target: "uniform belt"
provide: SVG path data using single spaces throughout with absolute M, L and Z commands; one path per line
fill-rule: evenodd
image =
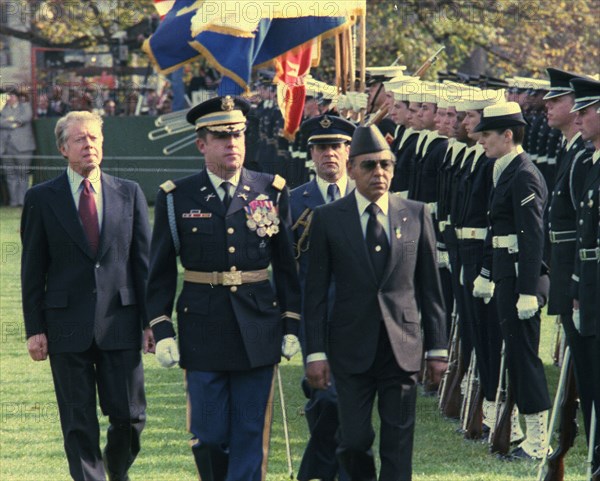
M 267 269 L 260 269 L 262 270 L 250 271 L 211 272 L 202 272 L 185 270 L 184 275 L 184 281 L 201 284 L 207 284 L 229 286 L 234 286 L 265 281 L 269 278 Z
M 555 244 L 565 242 L 572 242 L 576 241 L 576 231 L 550 231 L 549 233 L 550 243 Z
M 492 240 L 492 244 L 494 248 L 505 248 L 509 250 L 509 253 L 514 253 L 518 252 L 518 239 L 516 234 L 509 234 L 511 235 L 497 236 L 493 236 Z
M 488 230 L 487 228 L 465 227 L 460 228 L 456 228 L 456 235 L 459 240 L 471 239 L 480 240 L 485 240 Z
M 600 248 L 596 248 L 592 249 L 579 249 L 579 257 L 581 261 L 591 261 L 598 260 L 600 256 Z

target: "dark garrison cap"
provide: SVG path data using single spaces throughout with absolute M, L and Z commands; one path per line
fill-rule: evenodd
M 195 131 L 204 128 L 213 133 L 230 134 L 243 132 L 246 127 L 246 115 L 250 109 L 250 104 L 246 101 L 242 99 L 229 96 L 213 98 L 201 103 L 189 110 L 186 116 L 186 120 L 193 125 L 195 125 Z
M 328 144 L 350 142 L 353 134 L 356 128 L 354 124 L 340 117 L 332 115 L 327 114 L 309 119 L 302 123 L 301 128 L 302 136 L 307 139 L 308 145 L 321 144 Z
M 388 143 L 379 129 L 376 125 L 371 125 L 367 126 L 361 126 L 357 127 L 353 135 L 351 144 L 349 157 L 353 161 L 361 162 L 364 160 L 391 160 L 395 161 L 395 156 L 392 152 Z

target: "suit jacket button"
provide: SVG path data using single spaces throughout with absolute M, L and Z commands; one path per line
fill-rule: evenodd
M 233 293 L 237 292 L 238 289 L 237 286 L 232 286 L 230 289 L 231 292 Z
M 236 250 L 235 247 L 232 246 L 228 248 L 228 252 L 233 254 L 233 252 L 234 254 Z
M 234 234 L 235 230 L 233 227 L 229 227 L 227 230 L 227 233 L 231 235 L 232 234 Z
M 192 232 L 195 232 L 193 233 L 197 232 L 198 228 L 197 230 L 197 227 L 193 227 L 192 230 Z
M 98 261 L 95 265 L 95 267 L 97 270 L 100 266 L 100 264 Z

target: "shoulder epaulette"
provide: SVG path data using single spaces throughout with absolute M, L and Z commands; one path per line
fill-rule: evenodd
M 286 180 L 282 177 L 280 175 L 276 174 L 273 180 L 272 185 L 275 189 L 279 190 L 283 190 L 286 184 Z
M 176 184 L 172 181 L 171 180 L 167 180 L 167 181 L 160 185 L 160 187 L 165 193 L 169 193 L 175 189 L 176 188 Z

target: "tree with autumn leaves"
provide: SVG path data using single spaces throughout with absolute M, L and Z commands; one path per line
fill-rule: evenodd
M 489 0 L 403 0 L 368 0 L 367 5 L 367 61 L 369 65 L 388 65 L 395 61 L 408 66 L 409 72 L 415 69 L 440 46 L 446 46 L 434 70 L 448 69 L 502 77 L 514 75 L 544 77 L 547 65 L 586 74 L 598 73 L 600 54 L 598 23 L 600 4 L 597 0 Z M 7 0 L 0 5 L 0 35 L 29 40 L 35 46 L 85 49 L 109 44 L 116 31 L 138 32 L 128 39 L 130 52 L 140 48 L 143 35 L 149 34 L 156 15 L 152 0 L 111 0 L 85 1 L 63 0 Z M 334 66 L 332 42 L 325 41 L 320 65 L 313 74 L 328 76 Z M 6 21 L 9 16 L 17 16 L 23 27 L 15 28 Z M 427 74 L 433 79 L 434 72 Z

